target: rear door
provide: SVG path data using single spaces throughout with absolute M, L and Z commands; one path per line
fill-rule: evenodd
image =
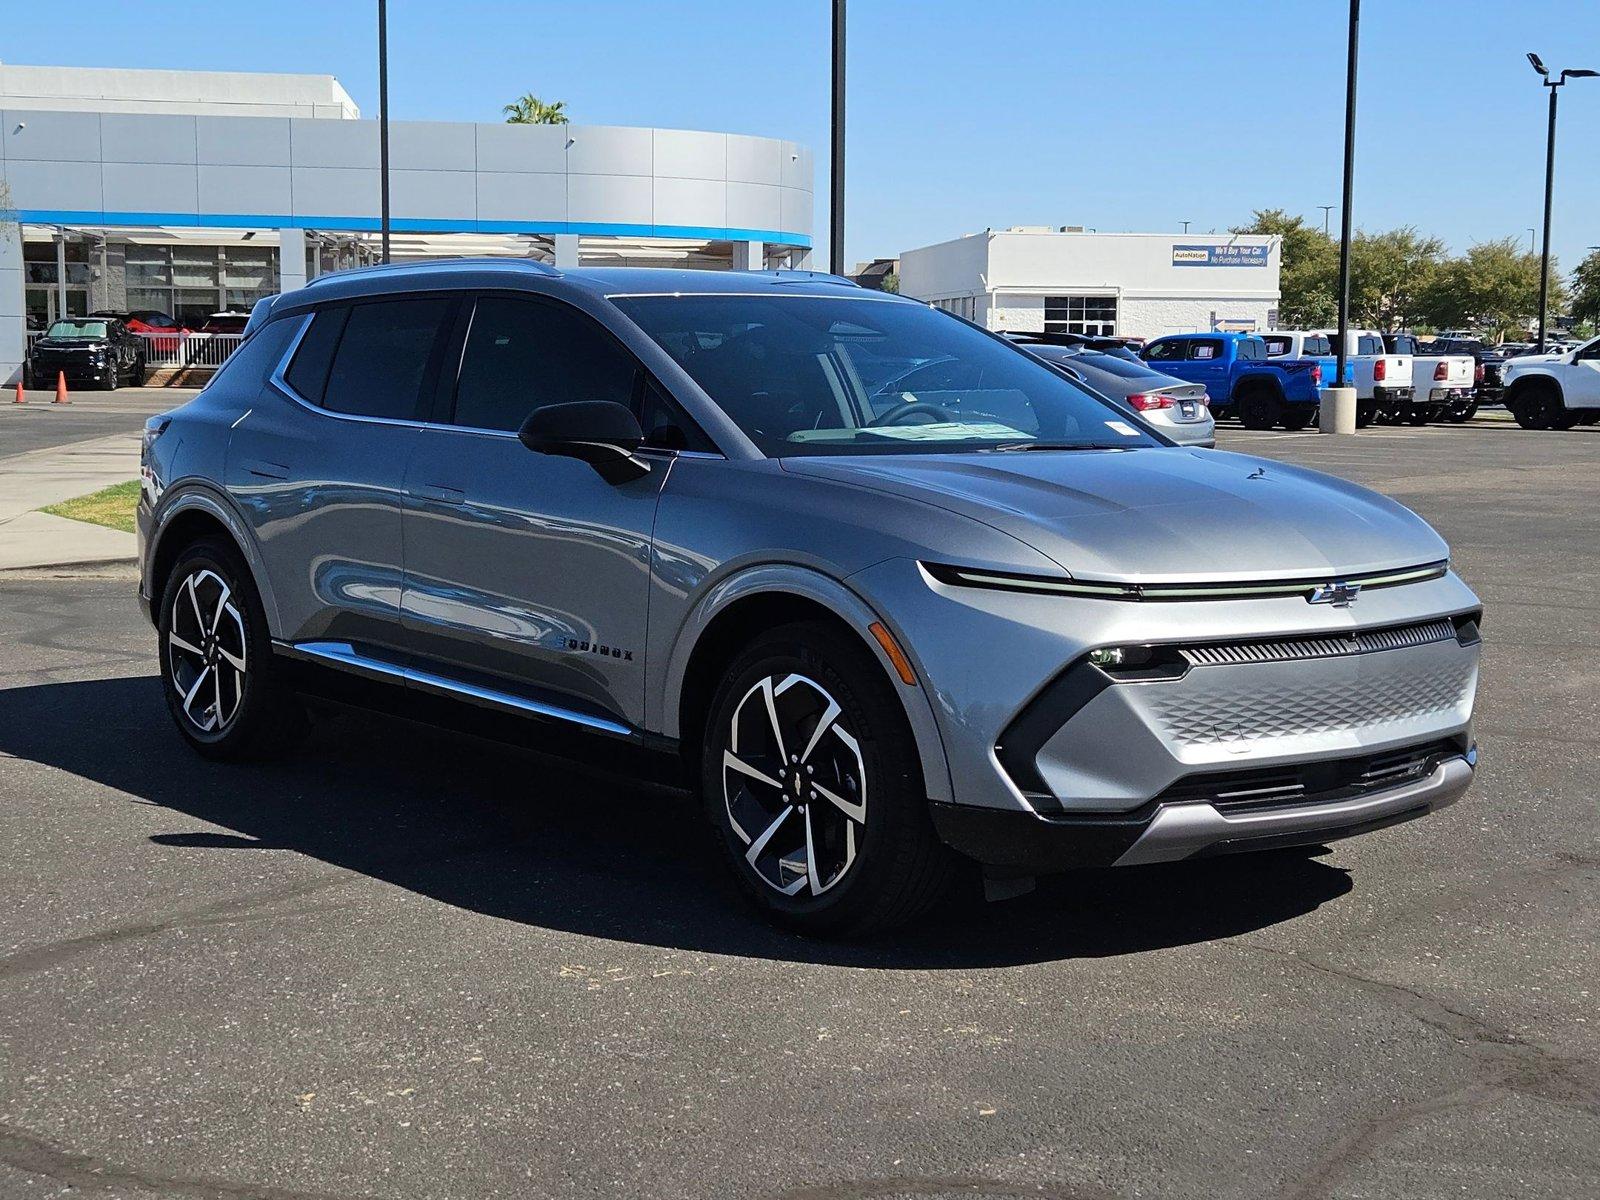
M 1224 339 L 1217 337 L 1196 337 L 1188 340 L 1184 378 L 1190 381 L 1204 385 L 1211 396 L 1225 400 L 1231 398 L 1232 386 L 1230 367 L 1226 352 L 1227 348 Z
M 226 467 L 227 487 L 255 529 L 277 606 L 279 635 L 295 643 L 324 643 L 331 654 L 341 645 L 362 654 L 401 650 L 399 605 L 403 575 L 401 500 L 405 469 L 421 427 L 422 402 L 438 372 L 445 339 L 459 301 L 452 296 L 382 298 L 330 305 L 306 317 L 284 318 L 301 324 L 289 356 L 233 431 Z
M 648 475 L 619 484 L 607 483 L 588 463 L 527 450 L 515 433 L 534 408 L 563 402 L 609 400 L 640 408 L 647 383 L 639 363 L 597 321 L 568 304 L 532 295 L 484 293 L 462 320 L 458 376 L 444 380 L 433 419 L 422 432 L 404 481 L 406 565 L 403 596 L 404 624 L 418 679 L 483 687 L 595 727 L 638 727 L 643 721 L 646 614 L 652 531 L 658 497 L 671 465 L 670 455 L 654 456 Z
M 1575 356 L 1572 367 L 1560 370 L 1567 407 L 1600 407 L 1600 339 L 1595 339 L 1580 349 Z

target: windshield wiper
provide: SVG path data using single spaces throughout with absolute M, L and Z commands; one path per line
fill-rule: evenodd
M 1060 451 L 1095 450 L 1117 450 L 1139 448 L 1125 444 L 1097 442 L 1065 442 L 1032 441 L 1004 444 L 988 448 L 995 452 Z

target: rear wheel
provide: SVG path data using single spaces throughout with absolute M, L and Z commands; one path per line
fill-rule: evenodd
M 130 371 L 129 385 L 136 387 L 143 386 L 147 378 L 147 366 L 145 358 L 141 355 L 135 361 Z
M 1433 410 L 1428 406 L 1412 404 L 1405 412 L 1405 421 L 1413 426 L 1422 426 L 1428 424 L 1433 417 Z
M 933 830 L 914 740 L 890 681 L 866 649 L 826 624 L 806 621 L 761 634 L 727 669 L 709 709 L 701 768 L 705 808 L 743 893 L 774 922 L 805 933 L 858 934 L 891 928 L 914 917 L 937 899 L 951 876 L 955 859 Z
M 1284 428 L 1291 431 L 1300 431 L 1305 429 L 1311 422 L 1316 413 L 1316 407 L 1309 405 L 1298 404 L 1284 406 L 1282 420 Z
M 302 730 L 305 716 L 294 698 L 281 686 L 273 660 L 264 613 L 249 571 L 235 547 L 219 539 L 202 539 L 181 551 L 163 589 L 159 611 L 160 665 L 168 707 L 182 737 L 203 756 L 226 759 L 243 757 L 282 743 Z
M 1283 415 L 1283 403 L 1268 390 L 1257 388 L 1249 391 L 1239 398 L 1238 405 L 1240 421 L 1247 430 L 1270 430 L 1278 424 Z
M 1373 423 L 1377 413 L 1375 401 L 1359 401 L 1357 405 L 1355 423 L 1358 428 L 1363 428 Z

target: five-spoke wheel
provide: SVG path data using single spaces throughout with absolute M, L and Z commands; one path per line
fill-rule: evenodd
M 280 743 L 303 727 L 303 712 L 275 678 L 264 616 L 250 573 L 236 548 L 220 540 L 202 539 L 182 549 L 167 575 L 158 610 L 161 667 L 167 702 L 180 733 L 198 751 L 212 757 L 231 758 Z
M 777 921 L 806 932 L 857 933 L 890 927 L 914 916 L 941 894 L 953 860 L 933 831 L 917 748 L 893 682 L 863 643 L 831 624 L 805 621 L 763 633 L 729 664 L 710 704 L 703 749 L 702 782 L 707 810 L 745 894 Z
M 841 721 L 842 707 L 821 684 L 799 673 L 766 676 L 748 689 L 731 716 L 723 762 L 722 798 L 732 831 L 747 845 L 745 859 L 758 878 L 784 895 L 821 895 L 839 882 L 855 863 L 867 823 L 867 775 L 858 740 Z

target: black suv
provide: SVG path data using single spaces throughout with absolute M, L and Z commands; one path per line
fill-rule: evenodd
M 130 331 L 122 320 L 110 317 L 81 317 L 57 320 L 31 345 L 25 366 L 27 387 L 49 387 L 63 373 L 69 384 L 93 384 L 113 391 L 122 383 L 137 386 L 144 382 L 146 374 L 145 348 L 141 339 Z

